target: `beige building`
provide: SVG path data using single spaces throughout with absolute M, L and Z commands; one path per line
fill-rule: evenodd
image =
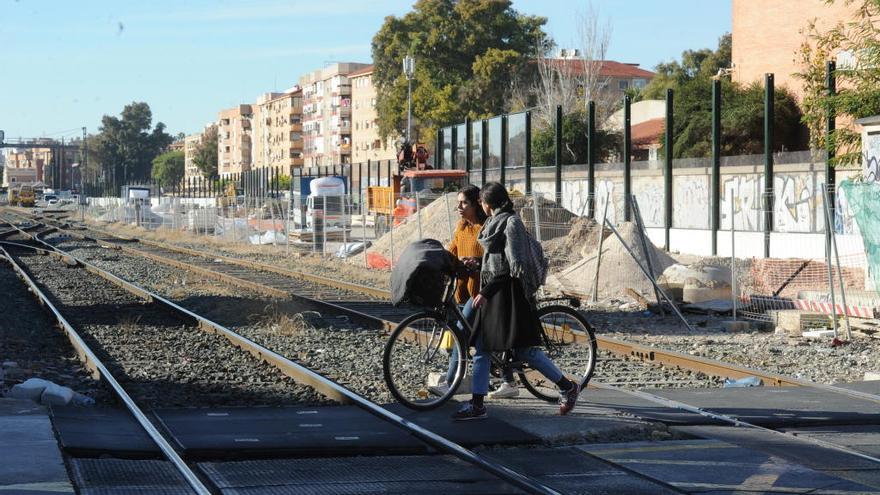
M 302 90 L 298 85 L 282 93 L 267 93 L 260 96 L 254 106 L 253 131 L 251 138 L 253 144 L 252 161 L 252 168 L 271 168 L 274 172 L 284 175 L 292 175 L 292 170 L 303 165 L 303 151 Z
M 249 171 L 251 167 L 251 156 L 252 152 L 251 137 L 253 110 L 251 104 L 242 104 L 232 108 L 223 110 L 219 113 L 218 130 L 218 173 L 221 178 L 226 178 L 234 174 Z
M 373 64 L 348 74 L 351 83 L 352 121 L 351 133 L 352 151 L 351 163 L 363 163 L 369 161 L 396 159 L 396 141 L 392 136 L 384 141 L 380 139 L 378 132 L 378 123 L 376 107 L 377 93 L 372 81 Z
M 348 76 L 353 72 L 368 66 L 369 64 L 347 62 L 333 64 L 300 77 L 303 100 L 303 154 L 305 166 L 322 166 L 352 162 L 352 110 L 351 103 L 352 87 Z
M 806 39 L 804 32 L 810 22 L 815 19 L 817 28 L 821 33 L 841 22 L 846 22 L 853 19 L 860 3 L 839 1 L 829 4 L 822 0 L 732 0 L 732 44 L 733 80 L 745 84 L 757 81 L 762 82 L 766 73 L 773 73 L 775 87 L 788 87 L 799 98 L 803 96 L 802 82 L 793 75 L 802 70 L 798 63 L 797 53 L 801 45 Z M 835 52 L 834 57 L 840 58 Z
M 197 133 L 186 136 L 184 141 L 185 167 L 185 172 L 184 179 L 188 180 L 192 178 L 201 176 L 200 170 L 196 167 L 193 161 L 197 148 L 201 142 L 202 137 L 202 133 Z

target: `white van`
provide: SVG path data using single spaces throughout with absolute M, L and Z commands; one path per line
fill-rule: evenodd
M 306 225 L 308 229 L 314 229 L 314 218 L 323 218 L 324 228 L 333 227 L 345 229 L 350 225 L 350 213 L 347 209 L 345 191 L 345 180 L 336 176 L 313 179 L 309 184 L 310 193 L 307 200 Z

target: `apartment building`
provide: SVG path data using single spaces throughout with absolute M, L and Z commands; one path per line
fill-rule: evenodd
M 333 64 L 300 77 L 303 106 L 302 116 L 303 120 L 303 157 L 305 166 L 323 166 L 344 163 L 351 163 L 352 149 L 352 110 L 351 103 L 352 87 L 348 76 L 353 72 L 368 66 L 369 64 L 348 62 Z
M 839 2 L 829 3 L 823 0 L 732 0 L 732 80 L 746 85 L 756 81 L 763 82 L 765 73 L 773 73 L 775 87 L 787 87 L 800 99 L 803 95 L 803 82 L 794 75 L 802 70 L 799 64 L 797 53 L 802 43 L 807 40 L 804 31 L 811 21 L 815 21 L 817 29 L 821 32 L 827 31 L 839 23 L 847 23 L 855 18 L 860 2 Z M 853 59 L 852 54 L 835 52 L 831 55 L 841 67 Z
M 372 80 L 373 70 L 373 64 L 353 72 L 348 75 L 351 84 L 352 122 L 351 132 L 352 154 L 351 159 L 352 163 L 360 163 L 381 160 L 396 159 L 396 142 L 393 136 L 383 141 L 378 134 L 378 123 L 376 107 L 376 90 Z
M 218 173 L 221 178 L 226 178 L 239 173 L 249 171 L 251 167 L 252 148 L 251 139 L 253 108 L 251 104 L 242 104 L 235 107 L 220 111 L 218 125 Z
M 602 96 L 613 99 L 622 99 L 626 91 L 631 88 L 642 89 L 657 75 L 651 71 L 643 69 L 636 63 L 625 63 L 609 60 L 596 61 L 599 68 L 599 74 L 598 79 Z M 562 49 L 558 58 L 547 59 L 547 63 L 555 68 L 573 75 L 583 74 L 586 69 L 583 59 L 578 50 L 568 50 Z
M 202 139 L 203 133 L 195 133 L 185 137 L 184 143 L 185 165 L 185 172 L 184 179 L 189 180 L 195 177 L 201 176 L 201 172 L 195 165 L 193 161 L 196 151 Z
M 252 168 L 270 168 L 273 172 L 283 175 L 291 175 L 294 168 L 303 167 L 303 141 L 302 90 L 298 85 L 281 93 L 267 93 L 260 96 L 254 106 L 253 131 L 251 138 L 253 144 L 252 161 Z

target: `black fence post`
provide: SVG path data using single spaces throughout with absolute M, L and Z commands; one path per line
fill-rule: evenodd
M 500 175 L 499 182 L 506 187 L 506 174 L 508 146 L 507 145 L 507 125 L 508 127 L 507 115 L 502 115 L 501 120 L 501 125 L 500 170 Z
M 562 193 L 562 126 L 563 122 L 561 105 L 556 105 L 555 124 L 555 151 L 554 155 L 555 173 L 555 189 L 556 201 L 560 200 Z
M 764 258 L 770 258 L 770 234 L 773 230 L 773 144 L 774 96 L 773 74 L 766 74 L 764 77 Z
M 451 158 L 450 165 L 453 170 L 457 169 L 457 153 L 458 147 L 457 130 L 457 126 L 450 126 L 451 138 Z
M 588 101 L 587 130 L 587 157 L 588 179 L 587 209 L 588 213 L 588 218 L 595 218 L 595 160 L 595 101 Z
M 774 218 L 773 219 L 774 197 L 773 187 L 774 181 L 773 152 L 774 144 L 773 140 L 774 118 L 774 76 L 771 72 L 765 75 L 764 122 L 764 210 L 764 258 L 770 258 L 770 241 Z
M 836 169 L 831 165 L 836 153 L 835 147 L 832 144 L 831 138 L 836 128 L 836 114 L 832 106 L 827 109 L 826 135 L 825 183 L 828 192 L 827 197 L 829 201 L 828 208 L 830 216 L 833 222 L 835 218 Z M 826 85 L 829 97 L 836 95 L 836 63 L 833 61 L 828 61 L 826 65 Z M 829 242 L 830 242 L 833 225 L 826 227 L 826 231 Z
M 664 149 L 665 153 L 664 174 L 664 199 L 665 203 L 664 207 L 665 249 L 671 251 L 670 233 L 673 223 L 673 161 L 674 139 L 674 93 L 672 89 L 667 89 L 666 94 L 665 138 Z
M 488 145 L 487 147 L 488 139 L 488 120 L 483 119 L 481 123 L 481 182 L 481 188 L 486 185 L 487 179 Z
M 472 160 L 472 138 L 471 121 L 469 117 L 465 119 L 465 169 L 467 173 L 468 182 L 470 182 L 470 173 L 473 165 Z
M 532 161 L 531 138 L 531 111 L 526 111 L 525 116 L 525 168 L 524 172 L 525 176 L 525 186 L 526 194 L 530 194 L 532 191 L 532 178 L 531 173 Z
M 630 221 L 632 218 L 632 197 L 631 143 L 631 99 L 629 95 L 625 95 L 623 104 L 624 115 L 623 158 L 623 174 L 624 214 L 624 221 Z
M 443 168 L 443 132 L 442 128 L 438 128 L 436 134 L 436 143 L 435 164 L 436 164 L 435 168 L 439 170 Z
M 711 183 L 711 211 L 710 226 L 712 231 L 711 242 L 711 255 L 717 256 L 718 233 L 720 226 L 720 212 L 721 208 L 720 185 L 721 130 L 721 81 L 717 79 L 713 81 L 712 90 L 712 160 Z

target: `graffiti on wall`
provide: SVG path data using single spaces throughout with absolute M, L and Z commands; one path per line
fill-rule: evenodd
M 596 205 L 594 218 L 597 222 L 601 222 L 606 206 L 608 202 L 607 215 L 607 220 L 613 224 L 617 224 L 617 210 L 615 196 L 622 194 L 622 187 L 621 191 L 617 191 L 617 185 L 611 180 L 605 179 L 597 180 L 596 187 Z
M 762 209 L 763 175 L 755 174 L 738 175 L 722 176 L 721 193 L 721 230 L 730 230 L 731 207 L 733 207 L 734 229 L 740 231 L 761 231 L 763 226 Z
M 664 213 L 665 209 L 663 176 L 658 177 L 646 178 L 633 178 L 633 192 L 636 197 L 645 227 L 664 227 Z
M 865 167 L 864 172 L 865 180 L 869 182 L 880 182 L 880 132 L 872 132 L 864 134 L 863 142 L 864 162 Z
M 562 206 L 571 212 L 580 216 L 586 215 L 588 196 L 588 180 L 583 179 L 581 180 L 571 180 L 563 182 L 562 199 Z
M 704 229 L 709 227 L 710 203 L 709 196 L 709 179 L 707 175 L 689 175 L 673 177 L 673 226 L 677 228 L 695 228 Z
M 818 232 L 824 229 L 824 216 L 823 193 L 822 188 L 818 185 L 822 179 L 817 177 L 817 173 L 800 173 L 796 174 L 777 174 L 774 178 L 774 230 L 782 232 Z

